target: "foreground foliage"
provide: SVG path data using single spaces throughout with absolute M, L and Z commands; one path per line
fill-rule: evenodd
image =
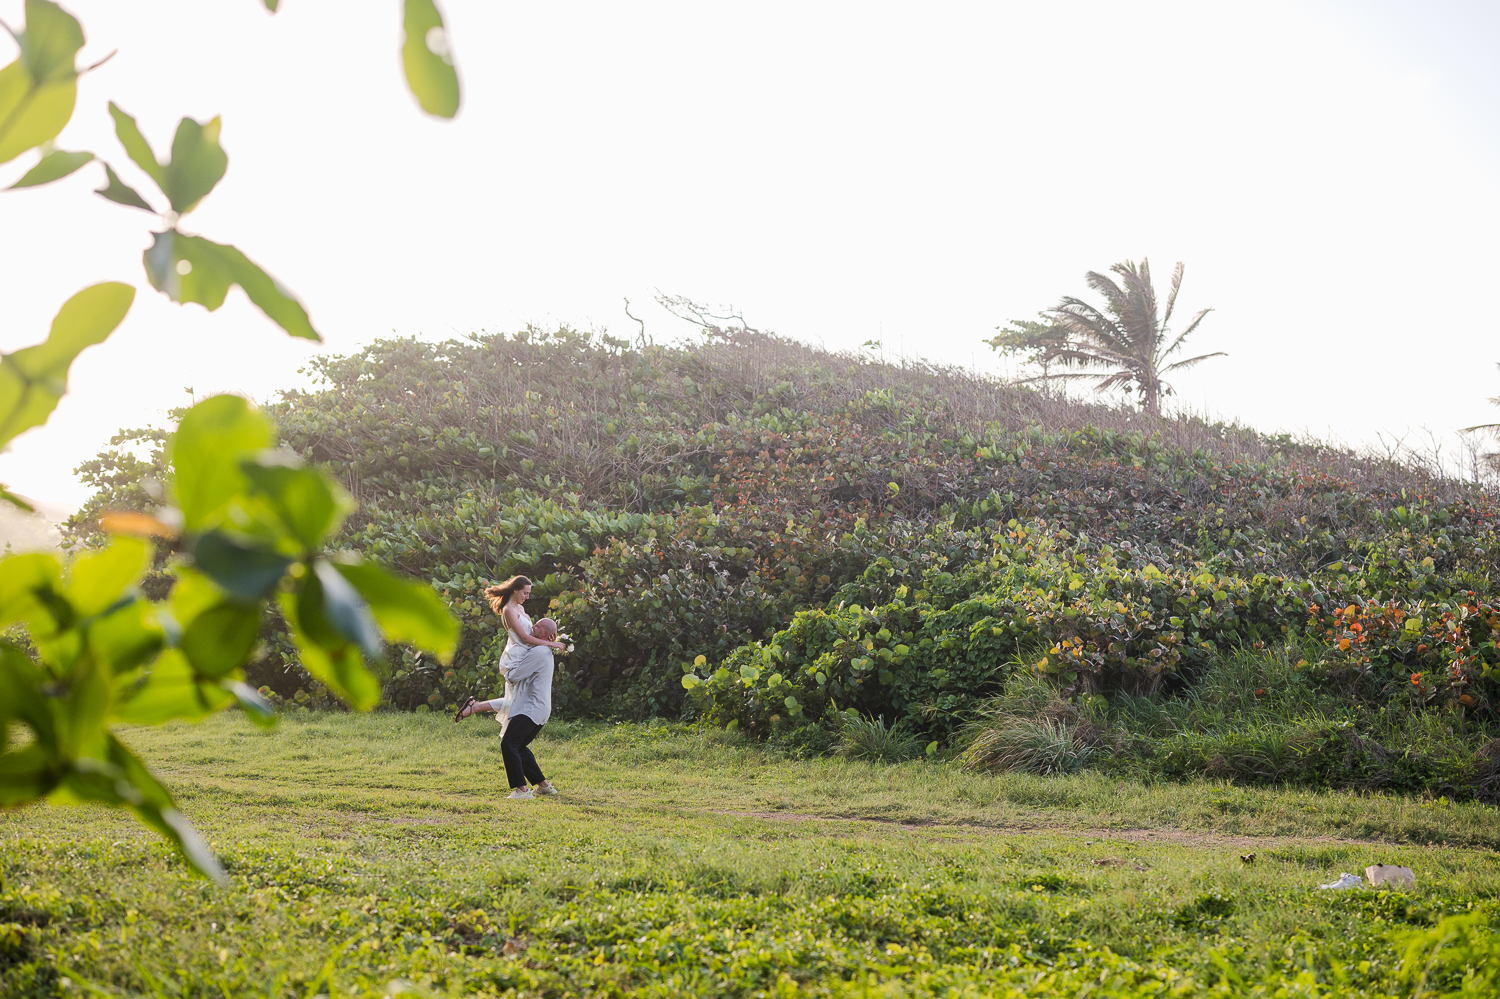
M 537 753 L 564 791 L 562 800 L 520 804 L 500 800 L 495 726 L 398 715 L 300 715 L 263 734 L 228 716 L 139 733 L 139 741 L 173 770 L 187 806 L 224 858 L 230 882 L 223 890 L 189 878 L 181 862 L 108 813 L 37 808 L 0 817 L 5 890 L 0 895 L 0 982 L 15 996 L 79 994 L 308 996 L 469 995 L 945 996 L 951 994 L 1146 996 L 1232 994 L 1343 996 L 1484 995 L 1494 987 L 1498 891 L 1492 808 L 1421 809 L 1396 799 L 1242 790 L 1214 784 L 1162 787 L 1089 778 L 971 777 L 928 762 L 888 768 L 834 760 L 791 762 L 729 734 L 667 726 L 548 726 Z M 1378 860 L 1412 865 L 1420 877 L 1414 893 L 1319 893 L 1312 886 Z M 1280 834 L 1278 838 L 1233 842 L 1182 830 Z M 1475 843 L 1484 849 L 1424 846 L 1431 841 Z M 1397 843 L 1349 842 L 1362 831 Z M 1125 830 L 1166 824 L 1157 838 Z
M 170 599 L 151 601 L 139 586 L 152 552 L 139 538 L 120 538 L 66 565 L 48 553 L 0 560 L 0 624 L 15 641 L 0 640 L 0 808 L 48 798 L 126 808 L 173 843 L 200 873 L 222 879 L 222 872 L 163 786 L 116 735 L 115 725 L 202 717 L 236 702 L 264 724 L 274 721 L 268 701 L 244 682 L 240 667 L 250 656 L 261 626 L 262 602 L 275 596 L 303 664 L 331 692 L 356 708 L 371 708 L 379 696 L 378 683 L 361 661 L 381 653 L 381 628 L 392 637 L 450 657 L 454 623 L 428 588 L 400 580 L 356 557 L 328 558 L 323 544 L 348 511 L 334 482 L 293 455 L 270 453 L 271 427 L 240 399 L 219 396 L 188 410 L 171 442 L 170 473 L 154 483 L 155 515 L 116 511 L 95 526 L 104 534 L 153 535 L 181 554 L 158 581 L 170 584 Z M 159 159 L 133 117 L 111 102 L 108 107 L 124 152 L 165 198 L 166 208 L 155 207 L 101 159 L 106 184 L 95 192 L 111 202 L 155 214 L 160 225 L 142 259 L 149 282 L 173 301 L 218 310 L 233 285 L 290 335 L 321 340 L 297 298 L 236 247 L 182 232 L 178 224 L 223 180 L 229 160 L 220 143 L 221 121 L 180 120 L 167 161 Z M 34 149 L 40 157 L 9 189 L 27 189 L 63 178 L 97 159 L 94 153 L 56 149 L 55 141 L 74 114 L 78 77 L 103 65 L 77 66 L 86 38 L 80 21 L 52 0 L 26 0 L 24 28 L 4 27 L 20 51 L 0 73 L 0 165 Z M 61 307 L 45 342 L 0 356 L 0 446 L 46 421 L 65 391 L 69 368 L 83 350 L 104 340 L 121 323 L 136 294 L 130 286 L 108 281 L 82 290 Z M 443 24 L 433 0 L 406 0 L 403 59 L 409 85 L 426 112 L 451 119 L 460 99 Z M 0 484 L 0 502 L 30 506 Z

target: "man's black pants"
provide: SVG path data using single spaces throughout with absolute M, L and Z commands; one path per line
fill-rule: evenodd
M 524 715 L 510 717 L 501 741 L 501 750 L 509 785 L 512 789 L 532 784 L 538 784 L 546 779 L 528 746 L 543 728 Z

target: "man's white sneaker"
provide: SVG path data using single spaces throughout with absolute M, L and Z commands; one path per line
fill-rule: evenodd
M 534 792 L 541 795 L 548 796 L 556 795 L 560 794 L 559 790 L 549 781 L 544 781 L 534 787 Z
M 518 788 L 511 791 L 507 798 L 514 800 L 531 800 L 534 796 L 532 790 L 523 788 Z

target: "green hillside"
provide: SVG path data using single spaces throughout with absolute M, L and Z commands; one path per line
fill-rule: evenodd
M 315 389 L 289 393 L 272 409 L 286 445 L 334 470 L 360 505 L 339 543 L 433 582 L 464 620 L 465 640 L 451 669 L 441 670 L 408 652 L 392 652 L 384 699 L 394 709 L 444 708 L 493 688 L 496 624 L 478 590 L 516 572 L 537 579 L 533 609 L 559 618 L 578 644 L 557 696 L 569 716 L 708 719 L 810 754 L 833 748 L 883 757 L 962 752 L 969 766 L 1042 770 L 1110 766 L 1166 776 L 1206 772 L 1251 782 L 1309 781 L 1487 796 L 1493 711 L 1495 500 L 1481 489 L 1398 463 L 1234 426 L 1080 403 L 955 369 L 832 353 L 752 330 L 720 331 L 692 344 L 641 347 L 564 328 L 446 342 L 379 341 L 357 355 L 314 361 Z M 100 491 L 73 526 L 80 538 L 99 509 L 149 505 L 150 462 L 106 454 L 83 470 Z M 271 621 L 252 679 L 298 704 L 327 702 Z

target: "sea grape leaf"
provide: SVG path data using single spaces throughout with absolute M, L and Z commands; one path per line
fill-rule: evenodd
M 41 745 L 34 743 L 18 751 L 0 754 L 0 808 L 17 806 L 35 801 L 46 795 L 56 784 L 56 765 L 50 753 Z
M 187 566 L 181 566 L 176 569 L 176 578 L 169 597 L 170 612 L 175 621 L 185 621 L 190 622 L 200 614 L 223 602 L 223 590 L 211 581 L 205 574 Z
M 55 697 L 53 703 L 59 710 L 55 711 L 58 722 L 55 749 L 69 759 L 87 755 L 97 744 L 112 703 L 111 677 L 94 664 L 86 661 L 68 675 L 65 696 Z
M 0 626 L 23 620 L 31 620 L 36 610 L 42 608 L 38 593 L 49 591 L 54 592 L 61 586 L 61 566 L 56 556 L 43 552 L 34 552 L 8 556 L 0 560 Z
M 258 604 L 224 603 L 199 615 L 187 625 L 181 640 L 181 648 L 196 671 L 219 679 L 242 664 L 249 656 L 258 638 L 260 627 L 260 610 Z
M 243 601 L 252 601 L 267 597 L 283 577 L 294 560 L 274 551 L 242 544 L 222 532 L 213 531 L 200 536 L 193 545 L 191 552 L 198 568 L 226 592 Z
M 106 734 L 103 757 L 77 759 L 63 786 L 73 800 L 90 800 L 129 808 L 143 823 L 158 832 L 178 849 L 194 870 L 220 884 L 228 882 L 225 874 L 206 843 L 184 816 L 177 810 L 169 794 L 139 759 L 112 734 Z
M 219 144 L 221 120 L 218 116 L 205 124 L 183 117 L 173 139 L 171 162 L 165 166 L 165 190 L 174 211 L 184 215 L 193 210 L 222 178 L 227 168 L 228 158 Z
M 107 180 L 104 187 L 96 189 L 94 193 L 121 205 L 138 208 L 156 214 L 156 209 L 151 205 L 134 189 L 122 181 L 108 163 L 103 163 Z
M 116 134 L 131 160 L 151 177 L 160 189 L 166 190 L 166 171 L 157 159 L 147 140 L 141 132 L 135 119 L 112 102 L 109 102 L 109 110 L 116 124 Z
M 433 0 L 405 0 L 402 57 L 408 86 L 425 112 L 443 118 L 453 118 L 460 106 L 460 87 L 452 60 L 448 37 L 441 14 Z
M 101 613 L 117 600 L 140 579 L 149 564 L 150 550 L 147 541 L 134 537 L 116 537 L 102 550 L 81 555 L 72 564 L 65 589 L 66 596 L 80 616 L 86 617 Z
M 97 660 L 107 665 L 117 675 L 142 665 L 158 653 L 165 642 L 165 634 L 151 605 L 147 600 L 138 598 L 126 602 L 119 608 L 92 623 L 88 629 L 88 646 Z
M 46 184 L 70 175 L 95 158 L 93 153 L 84 151 L 75 152 L 59 150 L 54 150 L 45 154 L 40 161 L 9 188 L 10 190 Z
M 213 312 L 221 306 L 231 286 L 238 284 L 253 303 L 290 335 L 321 342 L 321 337 L 313 327 L 304 308 L 294 295 L 232 245 L 216 243 L 200 236 L 188 236 L 173 230 L 153 234 L 153 245 L 144 252 L 143 260 L 150 283 L 174 301 L 181 303 L 194 302 Z
M 67 375 L 72 362 L 83 349 L 104 340 L 121 322 L 133 301 L 135 289 L 119 282 L 106 282 L 85 288 L 65 302 L 53 322 L 46 342 L 19 350 L 0 359 L 0 445 L 24 431 L 44 423 L 66 390 Z
M 327 474 L 304 465 L 294 454 L 272 453 L 241 462 L 241 469 L 250 481 L 252 489 L 264 495 L 284 524 L 306 549 L 315 549 L 351 509 L 349 500 Z
M 279 592 L 278 598 L 304 668 L 348 704 L 358 710 L 369 710 L 379 702 L 380 683 L 363 665 L 358 649 L 353 643 L 342 640 L 327 621 L 323 609 L 323 588 L 316 575 L 310 573 L 303 577 L 297 592 Z
M 218 116 L 204 124 L 185 116 L 180 120 L 172 144 L 170 161 L 164 164 L 160 162 L 133 117 L 111 102 L 109 108 L 115 122 L 117 135 L 133 162 L 149 175 L 168 198 L 173 210 L 180 215 L 192 211 L 223 177 L 227 169 L 228 159 L 219 142 L 222 121 Z M 115 177 L 111 184 L 119 183 Z
M 35 512 L 35 507 L 29 502 L 20 496 L 10 491 L 4 485 L 0 485 L 0 500 L 28 513 Z
M 450 661 L 456 649 L 459 635 L 459 624 L 441 598 L 425 583 L 400 578 L 372 563 L 340 560 L 330 563 L 362 596 L 387 639 L 393 642 L 412 645 L 434 653 L 445 663 Z
M 222 709 L 234 700 L 234 696 L 215 682 L 198 674 L 182 649 L 167 649 L 139 677 L 122 680 L 116 703 L 109 716 L 113 722 L 128 724 L 156 724 L 175 719 L 198 720 Z
M 213 526 L 230 501 L 245 490 L 248 483 L 239 466 L 240 459 L 269 447 L 274 437 L 274 429 L 269 420 L 241 397 L 220 394 L 196 404 L 183 417 L 167 445 L 168 458 L 174 470 L 172 479 L 173 493 L 184 518 L 184 528 L 191 532 Z
M 26 28 L 16 36 L 21 52 L 19 58 L 0 71 L 0 163 L 7 162 L 19 154 L 54 138 L 70 120 L 76 101 L 76 52 L 84 45 L 84 35 L 77 20 L 51 0 L 26 0 Z
M 23 721 L 32 728 L 38 742 L 50 746 L 55 740 L 55 721 L 42 688 L 52 679 L 45 671 L 19 648 L 8 642 L 0 642 L 0 714 L 8 718 Z
M 323 614 L 328 623 L 340 637 L 357 645 L 368 659 L 379 657 L 382 648 L 381 636 L 369 608 L 360 593 L 326 559 L 317 559 L 313 565 L 314 573 L 323 590 Z
M 23 60 L 35 82 L 41 85 L 60 83 L 74 79 L 78 75 L 75 66 L 76 54 L 85 43 L 85 36 L 78 20 L 50 0 L 25 0 L 26 29 L 18 36 Z
M 276 726 L 277 718 L 274 707 L 256 690 L 243 681 L 237 680 L 226 680 L 221 683 L 222 687 L 232 693 L 253 724 L 264 729 Z

